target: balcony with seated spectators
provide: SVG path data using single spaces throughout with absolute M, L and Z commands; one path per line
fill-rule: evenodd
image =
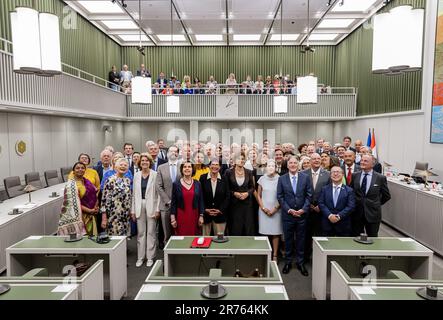
M 290 85 L 279 88 L 249 88 L 243 84 L 233 85 L 200 86 L 180 89 L 166 89 L 153 86 L 152 103 L 148 104 L 131 103 L 130 90 L 124 94 L 119 88 L 112 90 L 109 81 L 63 63 L 63 74 L 55 77 L 43 77 L 35 75 L 18 74 L 13 71 L 12 42 L 0 38 L 0 105 L 2 110 L 35 113 L 46 113 L 73 116 L 82 116 L 120 120 L 162 120 L 166 119 L 187 121 L 192 120 L 231 120 L 235 121 L 258 120 L 262 121 L 281 120 L 307 121 L 320 120 L 350 120 L 356 117 L 357 92 L 355 88 L 336 88 L 322 85 L 318 87 L 318 103 L 304 104 L 298 103 L 296 90 Z M 286 97 L 287 112 L 275 111 L 276 97 Z M 168 110 L 168 99 L 171 95 L 177 97 L 175 110 Z

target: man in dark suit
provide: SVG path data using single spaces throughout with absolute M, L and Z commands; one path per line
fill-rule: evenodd
M 287 173 L 288 172 L 284 158 L 284 155 L 282 149 L 276 149 L 274 152 L 274 156 L 276 167 L 276 172 L 281 176 Z
M 330 173 L 322 168 L 321 167 L 321 156 L 317 153 L 313 153 L 310 158 L 311 168 L 304 171 L 303 172 L 307 177 L 312 190 L 312 196 L 309 213 L 307 220 L 305 254 L 305 259 L 307 262 L 310 258 L 312 251 L 312 236 L 319 236 L 321 233 L 321 216 L 320 209 L 318 206 L 318 199 L 320 195 L 322 188 L 326 185 L 330 183 Z
M 307 218 L 309 214 L 310 202 L 312 195 L 312 190 L 308 178 L 305 174 L 298 172 L 298 168 L 299 162 L 296 156 L 291 156 L 288 160 L 287 165 L 289 172 L 279 178 L 277 188 L 277 195 L 278 201 L 281 207 L 286 256 L 286 262 L 282 271 L 285 275 L 291 270 L 294 250 L 294 235 L 297 236 L 295 252 L 296 266 L 304 276 L 308 276 L 308 272 L 305 267 L 304 253 Z
M 352 137 L 346 136 L 343 139 L 343 146 L 347 149 L 345 150 L 350 150 L 354 152 L 355 154 L 356 150 L 356 149 L 351 146 L 352 139 L 350 138 Z
M 353 151 L 347 150 L 349 151 L 345 151 L 344 158 L 344 165 L 341 166 L 345 175 L 346 181 L 346 185 L 350 186 L 352 179 L 352 175 L 353 173 L 361 171 L 360 165 L 355 163 L 355 154 Z
M 205 207 L 204 218 L 204 223 L 202 227 L 204 236 L 210 236 L 212 229 L 214 235 L 225 232 L 229 202 L 230 193 L 229 191 L 228 184 L 225 178 L 221 176 L 220 171 L 221 167 L 219 158 L 215 157 L 211 159 L 209 164 L 210 172 L 202 175 L 200 178 L 200 182 L 202 189 Z
M 156 81 L 159 85 L 160 88 L 162 88 L 166 87 L 166 84 L 169 84 L 168 79 L 166 79 L 165 74 L 164 72 L 160 72 L 159 75 L 158 79 Z
M 149 71 L 149 70 L 146 69 L 144 64 L 141 64 L 140 69 L 141 70 L 137 70 L 136 74 L 137 76 L 146 77 L 151 77 L 151 75 Z
M 157 142 L 158 148 L 159 146 L 159 151 L 158 156 L 159 158 L 167 161 L 167 154 L 168 148 L 166 147 L 163 139 L 158 139 Z
M 130 143 L 125 143 L 123 147 L 123 153 L 125 158 L 128 162 L 128 166 L 131 167 L 133 166 L 132 157 L 133 151 L 134 153 L 133 145 Z
M 340 236 L 347 237 L 351 235 L 351 221 L 350 216 L 355 208 L 355 196 L 352 188 L 343 184 L 343 179 L 344 173 L 342 167 L 335 166 L 331 168 L 331 183 L 323 187 L 318 201 L 322 216 L 321 222 L 322 224 L 322 236 Z
M 320 156 L 321 154 L 324 150 L 323 143 L 324 145 L 324 140 L 323 138 L 319 138 L 318 140 L 317 138 L 317 142 L 316 147 L 317 147 L 315 152 L 319 154 Z
M 354 190 L 356 199 L 356 209 L 352 217 L 352 231 L 354 236 L 357 236 L 365 230 L 367 235 L 371 237 L 377 237 L 381 220 L 381 206 L 391 199 L 386 177 L 374 171 L 375 158 L 372 155 L 366 154 L 362 156 L 360 165 L 362 171 L 353 174 L 352 179 L 351 186 Z

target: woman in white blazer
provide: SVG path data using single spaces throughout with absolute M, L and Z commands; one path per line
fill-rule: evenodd
M 153 265 L 157 247 L 157 237 L 156 233 L 158 220 L 160 216 L 159 207 L 159 196 L 155 187 L 156 183 L 157 172 L 150 169 L 154 162 L 152 158 L 149 154 L 143 153 L 140 157 L 140 165 L 141 171 L 135 173 L 133 183 L 133 192 L 131 212 L 131 218 L 137 221 L 137 258 L 136 267 L 141 267 L 146 257 L 147 261 L 147 266 L 150 267 Z

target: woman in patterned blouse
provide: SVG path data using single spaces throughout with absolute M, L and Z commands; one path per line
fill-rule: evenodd
M 129 222 L 132 199 L 131 182 L 129 178 L 125 177 L 126 172 L 128 171 L 128 160 L 121 158 L 116 161 L 114 169 L 116 170 L 116 174 L 108 178 L 104 186 L 103 191 L 101 207 L 102 219 L 102 228 L 107 230 L 108 235 L 112 235 L 127 236 L 129 232 Z

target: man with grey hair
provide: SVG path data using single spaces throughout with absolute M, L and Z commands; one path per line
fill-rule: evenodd
M 352 181 L 350 186 L 354 189 L 356 201 L 356 207 L 355 211 L 351 216 L 353 236 L 357 236 L 364 232 L 371 237 L 377 237 L 382 216 L 381 206 L 391 199 L 386 177 L 374 171 L 375 158 L 371 154 L 366 154 L 362 156 L 360 164 L 362 171 L 352 174 Z
M 277 188 L 277 198 L 281 208 L 286 255 L 285 256 L 286 261 L 282 272 L 287 275 L 292 267 L 293 256 L 295 251 L 296 266 L 303 276 L 308 276 L 308 272 L 304 265 L 305 261 L 304 253 L 307 218 L 309 214 L 310 204 L 312 193 L 312 189 L 306 175 L 298 172 L 298 160 L 296 156 L 290 156 L 288 160 L 287 165 L 289 172 L 279 178 Z M 296 244 L 294 247 L 294 237 L 296 235 Z
M 365 154 L 373 155 L 372 154 L 372 150 L 371 148 L 366 146 L 362 146 L 360 149 L 361 156 Z M 379 173 L 382 173 L 382 166 L 375 157 L 375 164 L 373 168 L 373 170 Z
M 151 169 L 155 171 L 157 171 L 158 166 L 168 161 L 161 159 L 158 157 L 159 149 L 158 145 L 153 141 L 147 141 L 146 144 L 147 150 L 148 152 L 151 156 L 153 160 L 152 168 Z

